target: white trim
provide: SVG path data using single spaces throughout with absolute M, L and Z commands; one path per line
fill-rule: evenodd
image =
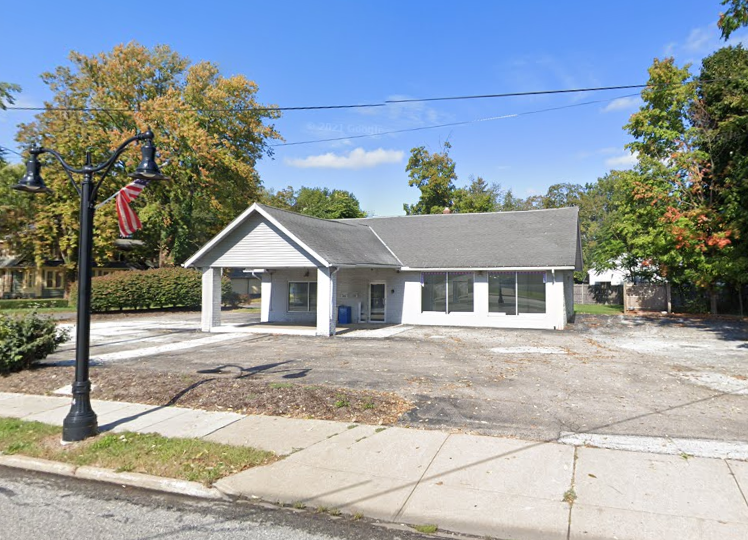
M 367 322 L 372 323 L 387 323 L 387 282 L 383 280 L 377 280 L 375 281 L 370 281 L 368 285 L 368 289 L 367 293 L 368 299 L 368 304 L 367 309 L 368 315 Z M 372 320 L 371 315 L 371 302 L 372 298 L 371 293 L 371 285 L 383 285 L 384 287 L 383 294 L 384 306 L 384 310 L 382 314 L 383 318 L 381 321 L 376 321 Z
M 214 237 L 182 265 L 184 267 L 190 267 L 227 236 L 231 232 L 244 222 L 252 213 L 257 212 L 285 234 L 326 268 L 331 265 L 314 251 L 301 241 L 264 210 L 256 203 L 253 204 L 219 233 Z
M 401 271 L 412 272 L 477 272 L 486 271 L 490 272 L 511 271 L 536 271 L 569 270 L 573 270 L 575 266 L 549 266 L 547 267 L 452 267 L 448 268 L 438 267 L 427 267 L 423 268 L 409 267 L 404 267 L 400 268 Z

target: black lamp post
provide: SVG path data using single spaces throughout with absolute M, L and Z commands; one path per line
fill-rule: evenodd
M 34 193 L 51 193 L 41 178 L 38 156 L 44 153 L 51 154 L 59 161 L 80 197 L 80 210 L 76 346 L 75 379 L 71 389 L 73 398 L 71 408 L 63 423 L 62 441 L 80 441 L 98 433 L 97 417 L 91 406 L 90 399 L 89 363 L 90 357 L 90 319 L 93 231 L 95 204 L 98 189 L 126 147 L 136 141 L 143 141 L 141 162 L 134 173 L 129 174 L 130 178 L 146 180 L 160 180 L 165 179 L 155 162 L 156 147 L 152 144 L 154 136 L 149 127 L 146 132 L 135 135 L 123 142 L 105 162 L 97 165 L 92 164 L 90 151 L 86 155 L 86 164 L 81 168 L 75 168 L 66 163 L 60 154 L 53 150 L 36 146 L 30 149 L 30 157 L 26 164 L 27 172 L 13 189 Z M 72 173 L 83 175 L 83 182 L 75 183 Z M 100 179 L 94 183 L 94 176 L 100 172 Z

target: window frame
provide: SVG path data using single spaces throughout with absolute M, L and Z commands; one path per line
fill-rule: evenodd
M 519 274 L 542 274 L 543 278 L 543 285 L 547 287 L 548 279 L 548 271 L 544 270 L 533 271 L 521 270 L 509 270 L 505 271 L 489 271 L 487 277 L 489 287 L 488 296 L 488 312 L 489 316 L 507 317 L 538 317 L 548 315 L 547 294 L 547 289 L 543 288 L 544 294 L 543 304 L 544 302 L 544 312 L 520 312 L 520 305 L 519 301 L 520 297 L 519 290 Z M 508 314 L 504 312 L 491 311 L 490 298 L 490 289 L 491 275 L 497 275 L 500 274 L 514 274 L 514 290 L 515 310 L 515 314 Z
M 315 313 L 317 309 L 317 304 L 316 300 L 317 296 L 317 291 L 315 291 L 315 300 L 312 305 L 310 290 L 310 284 L 315 284 L 315 289 L 318 282 L 315 280 L 295 280 L 287 282 L 287 313 Z M 307 310 L 295 309 L 291 309 L 291 284 L 305 284 L 307 289 L 306 297 L 307 299 Z
M 475 271 L 430 271 L 428 272 L 421 272 L 421 313 L 439 313 L 447 315 L 456 314 L 476 314 L 475 303 Z M 472 280 L 472 286 L 473 290 L 472 297 L 472 309 L 469 311 L 450 311 L 449 300 L 450 289 L 449 288 L 449 282 L 450 274 L 457 275 L 470 275 Z M 424 310 L 423 305 L 423 289 L 425 286 L 424 276 L 428 274 L 440 274 L 444 275 L 445 309 L 436 311 L 434 310 Z

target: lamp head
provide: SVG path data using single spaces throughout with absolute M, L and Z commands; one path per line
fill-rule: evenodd
M 156 156 L 156 148 L 151 138 L 146 138 L 141 148 L 142 158 L 140 164 L 133 173 L 129 174 L 129 177 L 136 179 L 140 179 L 149 181 L 154 180 L 165 180 L 169 178 L 163 175 L 162 175 L 155 160 Z
M 10 187 L 15 190 L 33 193 L 50 193 L 53 191 L 45 185 L 40 173 L 41 165 L 38 159 L 39 150 L 35 148 L 31 150 L 30 158 L 26 163 L 26 172 L 19 182 Z

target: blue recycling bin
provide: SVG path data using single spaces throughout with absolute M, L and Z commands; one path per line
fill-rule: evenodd
M 342 305 L 338 307 L 338 324 L 351 324 L 351 307 Z

